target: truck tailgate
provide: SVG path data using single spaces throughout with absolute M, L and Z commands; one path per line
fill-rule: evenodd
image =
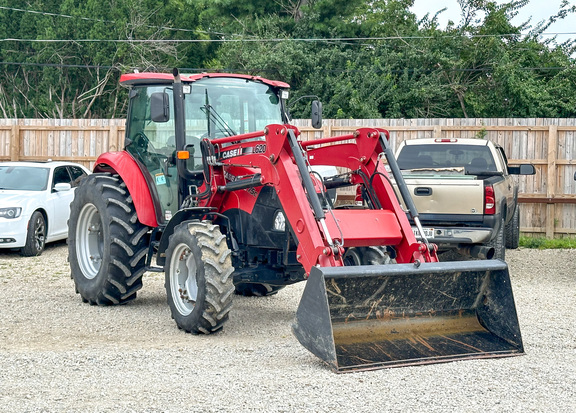
M 469 179 L 420 178 L 404 177 L 417 209 L 420 214 L 483 214 L 484 200 L 483 180 Z

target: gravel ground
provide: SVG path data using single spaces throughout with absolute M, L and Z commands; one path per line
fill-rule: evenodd
M 125 306 L 100 308 L 81 303 L 69 275 L 66 244 L 60 243 L 48 247 L 42 257 L 22 258 L 17 253 L 0 252 L 0 412 L 240 412 L 263 411 L 286 412 L 447 412 L 576 412 L 576 258 L 573 250 L 538 250 L 522 249 L 507 252 L 526 353 L 523 357 L 477 360 L 336 375 L 299 344 L 291 333 L 290 327 L 304 283 L 288 287 L 275 296 L 264 298 L 237 297 L 230 319 L 223 332 L 210 336 L 193 336 L 179 331 L 170 316 L 166 301 L 162 274 L 147 274 L 137 300 Z

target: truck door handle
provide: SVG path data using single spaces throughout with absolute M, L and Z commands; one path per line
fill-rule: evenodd
M 432 195 L 432 188 L 428 187 L 418 187 L 414 189 L 414 195 L 419 196 L 428 196 Z

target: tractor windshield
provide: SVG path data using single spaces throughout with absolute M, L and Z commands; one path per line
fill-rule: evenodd
M 211 78 L 197 81 L 191 84 L 191 93 L 185 96 L 186 118 L 186 129 L 188 135 L 211 138 L 229 136 L 262 130 L 269 124 L 283 124 L 281 104 L 276 91 L 268 85 L 250 80 L 234 78 Z
M 283 116 L 282 103 L 278 96 L 278 90 L 261 82 L 237 78 L 205 78 L 189 84 L 190 88 L 184 93 L 185 113 L 186 143 L 193 151 L 194 165 L 193 169 L 202 169 L 202 162 L 199 147 L 200 140 L 204 138 L 211 139 L 264 130 L 267 125 L 287 123 Z M 151 118 L 150 104 L 152 94 L 162 92 L 167 94 L 169 102 L 174 101 L 171 87 L 159 86 L 134 87 L 129 116 L 127 149 L 151 169 L 158 169 L 157 156 L 171 156 L 176 149 L 174 115 L 174 106 L 170 104 L 169 121 L 156 122 Z

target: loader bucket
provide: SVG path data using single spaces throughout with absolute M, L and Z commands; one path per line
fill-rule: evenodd
M 502 260 L 479 260 L 457 262 L 410 264 L 401 264 L 312 268 L 304 290 L 293 327 L 293 332 L 302 345 L 325 362 L 337 372 L 342 372 L 444 362 L 466 359 L 499 357 L 524 354 L 523 346 L 507 266 Z

